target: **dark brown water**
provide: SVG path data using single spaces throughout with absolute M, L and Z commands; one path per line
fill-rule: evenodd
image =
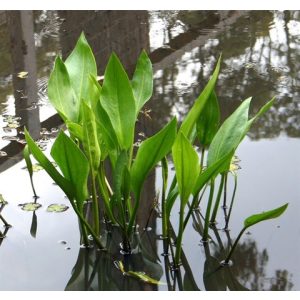
M 276 102 L 272 109 L 255 124 L 237 151 L 242 169 L 238 171 L 238 191 L 231 222 L 230 239 L 220 230 L 216 231 L 209 249 L 203 247 L 199 233 L 199 213 L 195 213 L 184 235 L 183 247 L 185 258 L 175 289 L 225 290 L 247 288 L 253 290 L 300 290 L 299 258 L 300 172 L 300 77 L 300 13 L 296 11 L 275 12 L 271 11 L 152 11 L 148 12 L 114 11 L 63 12 L 59 11 L 0 12 L 0 118 L 1 132 L 0 148 L 8 154 L 0 158 L 0 192 L 8 203 L 1 212 L 13 226 L 0 241 L 0 290 L 88 290 L 163 290 L 174 287 L 146 285 L 133 279 L 125 278 L 112 262 L 123 258 L 115 249 L 110 257 L 80 248 L 78 224 L 75 214 L 70 209 L 63 213 L 46 213 L 48 205 L 55 203 L 68 205 L 68 201 L 43 170 L 35 173 L 34 178 L 41 208 L 34 213 L 21 210 L 18 204 L 32 202 L 32 192 L 21 152 L 23 145 L 18 141 L 10 141 L 8 137 L 24 138 L 18 129 L 8 129 L 5 115 L 21 116 L 20 125 L 26 125 L 37 139 L 43 127 L 54 131 L 59 124 L 55 112 L 47 102 L 47 80 L 57 53 L 66 57 L 75 44 L 80 32 L 84 30 L 96 56 L 100 74 L 102 75 L 110 52 L 115 50 L 130 73 L 141 49 L 146 49 L 153 62 L 155 80 L 153 97 L 147 105 L 151 118 L 141 117 L 141 130 L 148 137 L 175 115 L 180 119 L 188 110 L 208 80 L 218 57 L 222 52 L 223 60 L 217 89 L 223 120 L 245 99 L 253 95 L 251 110 L 255 112 L 268 100 L 276 95 Z M 151 230 L 136 237 L 141 240 L 128 264 L 134 271 L 142 271 L 164 282 L 168 282 L 160 237 L 161 229 L 159 214 L 150 223 Z M 259 224 L 243 237 L 233 258 L 234 266 L 206 276 L 214 268 L 216 261 L 223 259 L 228 242 L 235 239 L 246 216 L 276 207 L 289 201 L 289 208 L 280 219 Z M 160 187 L 160 168 L 149 180 L 145 203 L 138 222 L 144 227 L 154 199 Z M 177 207 L 172 212 L 173 225 L 176 232 Z M 19 78 L 17 73 L 28 71 L 28 78 Z M 218 229 L 224 225 L 220 211 Z M 112 239 L 111 248 L 116 249 L 117 239 Z

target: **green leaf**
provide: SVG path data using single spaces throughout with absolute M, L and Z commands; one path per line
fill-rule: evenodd
M 286 209 L 288 207 L 288 203 L 286 203 L 286 204 L 282 206 L 272 210 L 253 215 L 249 217 L 244 220 L 244 227 L 247 228 L 256 224 L 262 221 L 263 221 L 279 217 Z
M 54 181 L 58 186 L 62 189 L 69 199 L 71 201 L 75 198 L 74 189 L 71 183 L 60 174 L 49 160 L 35 143 L 31 137 L 29 133 L 25 127 L 24 133 L 25 131 L 25 138 L 28 146 L 31 153 L 34 157 L 40 164 Z
M 89 165 L 88 160 L 76 144 L 62 131 L 61 131 L 57 137 L 53 145 L 51 150 L 51 154 L 54 159 L 61 170 L 65 178 L 71 182 L 74 187 L 78 207 L 82 212 L 83 203 L 88 197 L 87 183 L 89 171 Z
M 71 84 L 73 88 L 78 99 L 81 101 L 81 99 L 88 99 L 89 101 L 90 89 L 89 80 L 90 74 L 96 77 L 97 75 L 97 67 L 95 59 L 92 50 L 89 45 L 83 33 L 80 36 L 74 49 L 65 62 L 66 67 L 69 75 Z
M 220 119 L 220 112 L 218 100 L 215 92 L 213 91 L 209 97 L 201 114 L 197 121 L 196 125 L 198 138 L 200 142 L 203 146 L 207 146 L 212 142 L 213 138 L 218 130 Z
M 136 105 L 136 115 L 137 115 L 145 103 L 151 98 L 153 90 L 153 77 L 152 64 L 146 52 L 143 50 L 138 59 L 135 71 L 133 76 L 132 83 L 131 81 L 134 96 Z
M 215 87 L 217 80 L 220 68 L 221 58 L 221 56 L 220 56 L 213 74 L 211 78 L 207 84 L 204 89 L 196 100 L 182 124 L 180 129 L 187 138 L 190 138 L 195 124 L 197 120 L 202 112 L 204 108 L 206 103 Z
M 198 176 L 200 171 L 199 160 L 198 155 L 189 141 L 182 132 L 180 132 L 176 139 L 172 149 L 172 154 L 176 173 L 176 177 L 178 185 L 178 189 L 183 206 L 187 203 L 189 197 L 193 190 Z
M 247 133 L 250 129 L 253 123 L 262 115 L 270 109 L 273 104 L 275 100 L 275 98 L 273 98 L 265 104 L 258 112 L 254 117 L 249 120 L 248 120 L 246 129 L 245 130 L 244 134 L 242 138 L 243 139 L 246 135 Z
M 247 98 L 234 112 L 234 113 L 227 118 L 219 129 L 210 145 L 207 158 L 207 166 L 210 166 L 224 156 L 237 148 L 243 137 L 248 123 L 248 114 L 251 98 Z M 230 167 L 228 166 L 222 171 L 225 171 Z
M 56 57 L 54 68 L 50 76 L 48 84 L 48 93 L 49 99 L 51 103 L 55 108 L 58 112 L 64 121 L 69 120 L 76 123 L 78 120 L 80 107 L 79 106 L 80 103 L 74 92 L 72 87 L 67 69 L 60 57 Z
M 67 121 L 66 124 L 67 128 L 71 135 L 72 136 L 76 138 L 81 142 L 83 141 L 83 130 L 82 126 L 78 124 L 73 122 Z
M 146 178 L 149 173 L 161 159 L 167 155 L 170 151 L 173 144 L 175 140 L 176 134 L 176 127 L 177 123 L 175 118 L 170 122 L 156 134 L 142 142 L 139 148 L 135 159 L 130 171 L 131 175 L 131 179 L 133 190 L 136 196 L 139 195 L 143 184 Z
M 87 102 L 90 108 L 94 111 L 96 108 L 97 104 L 100 100 L 100 96 L 102 88 L 95 76 L 91 75 L 90 75 L 88 79 L 88 93 L 89 91 L 87 98 L 84 98 Z
M 100 163 L 101 152 L 100 149 L 98 142 L 97 134 L 95 117 L 93 112 L 89 106 L 84 102 L 82 102 L 83 132 L 83 147 L 86 155 L 90 164 L 90 166 L 94 176 L 97 174 Z
M 105 71 L 105 75 L 101 93 L 101 104 L 110 119 L 119 143 L 121 149 L 128 150 L 131 146 L 133 142 L 134 132 L 136 117 L 135 99 L 134 98 L 130 82 L 126 73 L 116 54 L 112 53 Z
M 97 131 L 98 139 L 101 149 L 101 153 L 102 155 L 101 160 L 105 160 L 105 154 L 109 153 L 112 163 L 113 167 L 117 158 L 118 144 L 118 140 L 113 127 L 110 119 L 107 113 L 103 108 L 100 101 L 99 101 L 96 106 L 95 115 L 97 127 Z
M 201 191 L 201 190 L 205 185 L 207 183 L 214 177 L 215 177 L 221 172 L 224 170 L 224 167 L 227 167 L 230 162 L 231 158 L 232 157 L 234 152 L 232 151 L 207 168 L 206 170 L 199 174 L 195 186 L 194 185 L 193 195 L 195 195 Z

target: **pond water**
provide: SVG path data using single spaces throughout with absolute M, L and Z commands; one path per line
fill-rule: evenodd
M 0 212 L 12 226 L 6 233 L 6 238 L 0 240 L 0 290 L 181 290 L 230 290 L 246 288 L 252 290 L 300 290 L 300 284 L 300 225 L 298 221 L 300 213 L 300 70 L 300 12 L 296 11 L 63 11 L 6 12 L 0 11 L 0 115 L 1 133 L 0 147 L 3 152 L 0 158 L 0 193 L 8 203 Z M 168 258 L 162 256 L 161 223 L 159 211 L 152 209 L 161 183 L 159 166 L 149 179 L 138 221 L 140 228 L 148 227 L 135 237 L 141 242 L 132 256 L 124 261 L 135 271 L 141 271 L 169 285 L 151 285 L 123 276 L 113 262 L 123 259 L 117 248 L 118 238 L 106 234 L 111 243 L 112 255 L 81 248 L 77 217 L 71 208 L 62 213 L 47 212 L 47 206 L 55 203 L 70 206 L 64 195 L 42 169 L 34 174 L 34 181 L 39 197 L 36 201 L 43 206 L 34 212 L 22 210 L 19 205 L 33 201 L 29 177 L 22 158 L 23 140 L 22 129 L 24 125 L 49 149 L 60 122 L 47 99 L 47 80 L 57 54 L 67 57 L 81 32 L 84 31 L 94 51 L 99 68 L 98 72 L 102 75 L 110 52 L 115 50 L 130 73 L 141 49 L 146 49 L 153 63 L 154 73 L 154 92 L 151 101 L 147 104 L 139 125 L 140 137 L 150 136 L 174 116 L 182 118 L 206 84 L 221 52 L 223 58 L 217 88 L 223 121 L 245 99 L 252 96 L 251 114 L 255 113 L 267 101 L 276 96 L 275 104 L 253 127 L 237 151 L 241 168 L 238 172 L 238 188 L 228 237 L 223 230 L 223 212 L 219 211 L 217 228 L 208 249 L 200 243 L 201 211 L 195 211 L 184 236 L 183 245 L 184 254 L 181 271 L 174 280 L 165 269 Z M 277 207 L 289 201 L 289 208 L 280 218 L 260 224 L 252 228 L 243 236 L 233 257 L 234 265 L 205 277 L 224 255 L 227 244 L 235 239 L 243 225 L 243 220 L 251 214 Z M 178 204 L 172 212 L 172 223 L 176 233 Z M 21 120 L 8 120 L 7 115 L 20 116 Z M 232 178 L 229 178 L 229 193 L 233 187 Z M 28 73 L 21 78 L 19 71 Z M 16 122 L 20 123 L 18 128 L 12 128 Z

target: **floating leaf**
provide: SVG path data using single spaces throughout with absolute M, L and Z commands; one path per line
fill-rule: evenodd
M 22 210 L 27 211 L 35 211 L 41 207 L 42 205 L 38 203 L 31 202 L 29 203 L 20 204 L 17 206 L 20 206 Z
M 22 71 L 18 73 L 17 76 L 18 77 L 22 79 L 29 77 L 28 76 L 28 72 L 24 71 Z
M 58 213 L 66 211 L 69 207 L 63 204 L 52 204 L 48 206 L 47 211 L 48 212 L 54 212 Z

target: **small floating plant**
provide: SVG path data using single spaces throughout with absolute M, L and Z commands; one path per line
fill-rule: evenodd
M 255 121 L 271 107 L 275 99 L 270 99 L 252 119 L 248 117 L 251 98 L 242 101 L 239 107 L 220 125 L 220 112 L 216 86 L 221 62 L 220 56 L 211 78 L 180 124 L 175 117 L 155 134 L 139 143 L 136 151 L 135 130 L 139 115 L 152 96 L 153 82 L 152 63 L 144 50 L 140 55 L 132 78 L 130 79 L 116 54 L 112 53 L 107 64 L 102 84 L 98 81 L 97 66 L 93 53 L 83 33 L 82 33 L 73 51 L 65 61 L 57 56 L 48 84 L 48 95 L 50 101 L 64 122 L 66 130 L 60 130 L 51 149 L 51 160 L 43 152 L 25 128 L 26 145 L 24 154 L 34 193 L 36 195 L 32 181 L 33 167 L 30 156 L 32 155 L 38 163 L 64 192 L 79 219 L 82 241 L 87 247 L 93 244 L 98 248 L 104 250 L 109 248 L 101 234 L 104 228 L 101 220 L 105 219 L 105 226 L 111 225 L 120 228 L 122 251 L 128 255 L 132 252 L 132 245 L 138 227 L 137 220 L 138 211 L 143 201 L 142 194 L 144 184 L 150 173 L 157 165 L 161 164 L 163 184 L 161 188 L 160 207 L 162 218 L 162 236 L 165 242 L 164 251 L 166 255 L 171 254 L 174 270 L 178 270 L 183 262 L 182 249 L 182 242 L 186 226 L 194 216 L 194 211 L 203 205 L 203 195 L 208 192 L 208 199 L 204 207 L 203 224 L 198 228 L 204 244 L 208 242 L 215 227 L 217 215 L 222 207 L 225 215 L 225 230 L 228 230 L 235 196 L 237 177 L 234 156 L 238 147 Z M 247 228 L 265 220 L 278 217 L 284 212 L 288 203 L 278 208 L 249 217 L 245 221 L 244 226 L 234 245 L 228 249 L 225 264 L 229 262 L 240 238 Z M 180 203 L 177 234 L 173 229 L 170 219 L 176 200 Z M 236 182 L 227 213 L 228 179 L 231 174 Z M 150 281 L 151 277 L 132 271 L 122 271 L 122 262 L 117 262 L 121 272 Z M 175 176 L 170 179 L 169 166 L 175 165 Z M 91 209 L 92 217 L 86 216 L 87 206 Z M 200 144 L 201 151 L 196 150 Z M 50 161 L 55 160 L 55 165 Z

